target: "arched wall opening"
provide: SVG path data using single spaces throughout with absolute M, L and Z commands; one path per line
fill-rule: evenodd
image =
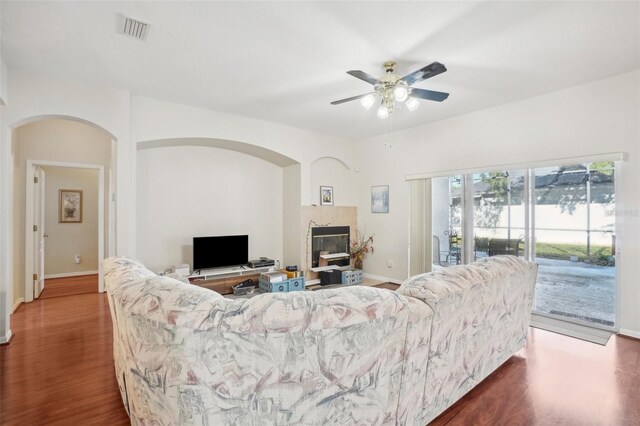
M 47 115 L 41 115 L 23 118 L 9 125 L 12 131 L 17 129 L 28 124 L 45 120 L 66 120 L 83 124 L 101 131 L 108 135 L 114 141 L 118 140 L 113 133 L 98 124 L 86 119 L 78 117 L 66 115 L 54 114 Z
M 12 302 L 15 309 L 21 302 L 32 299 L 26 290 L 29 289 L 25 264 L 31 261 L 26 254 L 27 231 L 27 198 L 28 188 L 33 194 L 33 187 L 27 187 L 27 167 L 32 167 L 36 164 L 47 165 L 57 165 L 71 169 L 88 169 L 101 170 L 100 174 L 102 178 L 99 185 L 100 197 L 100 215 L 102 222 L 99 227 L 101 256 L 105 257 L 114 254 L 115 240 L 115 208 L 111 200 L 116 191 L 115 170 L 117 143 L 113 134 L 96 124 L 81 118 L 58 115 L 43 115 L 20 120 L 11 125 L 10 158 L 4 165 L 10 167 L 13 184 L 10 188 L 11 192 L 12 218 L 11 222 L 12 236 Z M 77 247 L 72 253 L 92 262 L 91 271 L 101 271 L 100 257 L 94 253 L 79 252 Z M 46 209 L 57 209 L 58 205 L 47 205 Z M 79 272 L 69 269 L 68 274 Z
M 178 264 L 192 264 L 193 237 L 224 235 L 249 235 L 249 259 L 264 256 L 283 262 L 287 232 L 285 211 L 300 206 L 300 192 L 291 189 L 291 181 L 300 180 L 300 164 L 289 157 L 262 147 L 234 141 L 209 138 L 178 138 L 139 142 L 137 146 L 137 224 L 137 257 L 154 272 L 163 272 Z

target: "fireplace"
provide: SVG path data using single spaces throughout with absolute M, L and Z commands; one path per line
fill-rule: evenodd
M 311 244 L 312 248 L 311 257 L 312 263 L 311 268 L 333 265 L 340 266 L 347 266 L 350 262 L 350 226 L 328 226 L 326 227 L 315 227 L 311 229 L 312 242 Z

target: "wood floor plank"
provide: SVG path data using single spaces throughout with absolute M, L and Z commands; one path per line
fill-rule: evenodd
M 80 276 L 46 279 L 44 289 L 38 299 L 44 299 L 56 297 L 70 296 L 74 295 L 98 292 L 98 274 L 89 274 Z
M 559 425 L 640 425 L 640 373 L 635 362 L 640 354 L 640 341 L 614 335 L 605 347 L 595 344 L 537 329 L 530 328 L 527 346 L 440 416 L 433 421 L 432 425 Z
M 85 424 L 125 425 L 129 423 L 118 389 L 114 373 L 112 349 L 112 328 L 106 295 L 95 293 L 39 300 L 25 305 L 12 316 L 11 324 L 15 337 L 11 344 L 0 348 L 0 425 Z
M 93 293 L 43 299 L 24 305 L 10 318 L 15 337 L 10 344 L 0 347 L 0 425 L 125 425 L 130 423 L 122 403 L 115 378 L 112 351 L 112 327 L 106 294 Z M 435 420 L 432 425 L 640 425 L 640 341 L 614 335 L 605 347 L 537 329 L 530 329 L 527 346 Z M 398 287 L 389 283 L 380 286 L 391 289 Z

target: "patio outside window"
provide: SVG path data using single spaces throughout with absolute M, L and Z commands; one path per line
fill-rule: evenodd
M 436 268 L 471 262 L 479 258 L 502 254 L 512 254 L 538 263 L 539 269 L 534 302 L 534 312 L 607 328 L 615 325 L 616 266 L 615 261 L 615 162 L 605 161 L 564 166 L 514 170 L 496 170 L 473 174 L 431 178 L 432 192 L 433 267 Z

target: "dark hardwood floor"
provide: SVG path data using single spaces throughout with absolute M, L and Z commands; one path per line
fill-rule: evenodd
M 129 423 L 118 390 L 113 370 L 111 323 L 106 294 L 91 293 L 40 300 L 23 306 L 12 317 L 12 329 L 16 336 L 9 345 L 0 346 L 0 425 L 87 425 L 91 424 L 122 425 Z M 527 346 L 431 424 L 440 425 L 640 425 L 640 340 L 613 336 L 606 347 L 536 329 L 531 329 Z M 393 285 L 385 284 L 381 287 L 395 289 Z
M 431 425 L 613 425 L 640 425 L 640 340 L 613 335 L 606 347 L 538 329 L 530 328 L 527 346 L 438 418 Z
M 0 425 L 125 425 L 129 423 L 118 389 L 114 373 L 112 350 L 112 329 L 107 296 L 97 293 L 43 299 L 21 306 L 11 318 L 11 326 L 15 336 L 10 344 L 0 347 Z
M 44 289 L 40 295 L 41 299 L 90 293 L 98 293 L 98 274 L 90 274 L 81 276 L 45 279 Z

